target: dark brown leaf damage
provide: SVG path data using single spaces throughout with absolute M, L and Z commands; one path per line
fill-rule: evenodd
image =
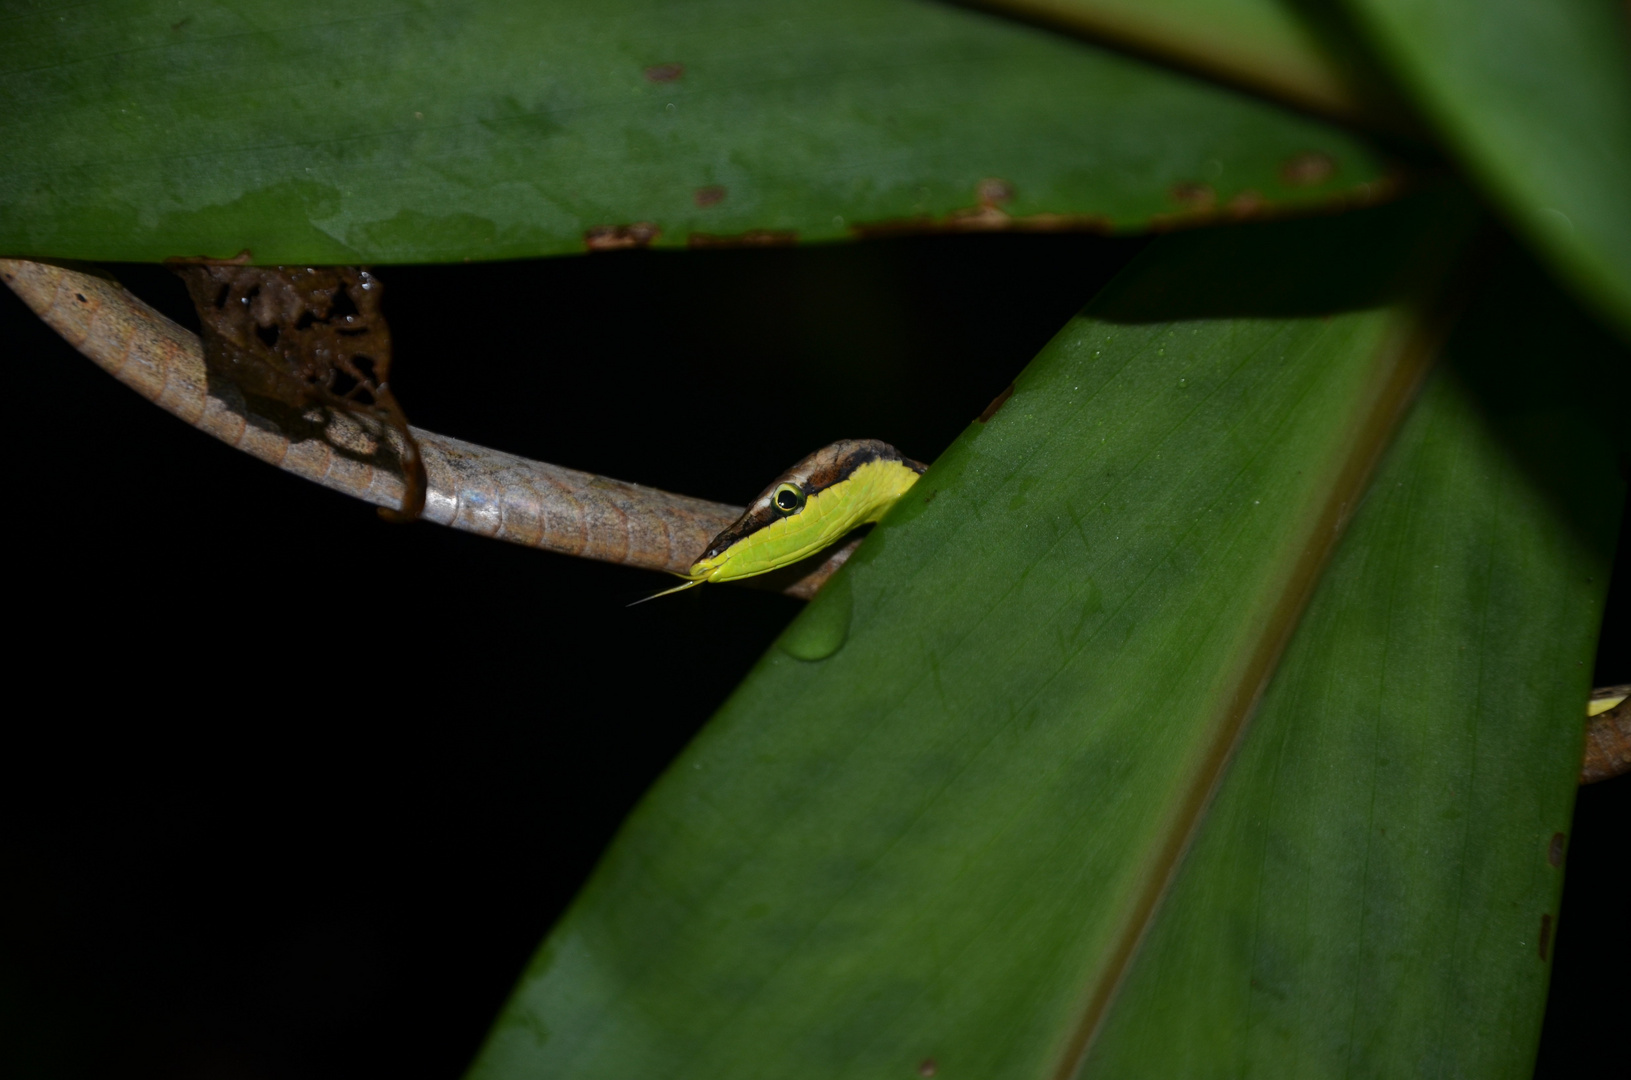
M 1012 395 L 1015 389 L 1014 383 L 1010 383 L 1007 387 L 994 398 L 976 419 L 982 424 L 990 421 Z
M 585 247 L 591 251 L 621 250 L 648 247 L 660 234 L 660 230 L 655 224 L 648 222 L 638 222 L 627 225 L 593 227 L 585 232 Z
M 402 468 L 406 483 L 400 518 L 411 521 L 423 510 L 426 487 L 425 470 L 404 413 L 389 387 L 391 346 L 389 330 L 381 310 L 383 286 L 368 270 L 358 267 L 256 267 L 216 262 L 176 262 L 171 267 L 185 282 L 200 318 L 206 365 L 211 374 L 231 381 L 246 393 L 301 409 L 319 405 L 370 419 L 396 430 L 403 440 Z
M 1215 190 L 1207 184 L 1189 181 L 1176 184 L 1171 190 L 1173 199 L 1188 208 L 1198 210 L 1211 210 L 1217 202 L 1217 196 Z
M 797 243 L 797 232 L 790 230 L 751 230 L 740 234 L 721 235 L 692 232 L 686 239 L 689 248 L 719 248 L 791 246 Z
M 1019 216 L 1013 215 L 1003 207 L 1015 198 L 1015 187 L 1010 181 L 1000 178 L 984 178 L 974 186 L 975 205 L 954 210 L 942 217 L 924 216 L 854 224 L 850 229 L 852 234 L 864 238 L 951 232 L 1014 231 L 1077 231 L 1109 234 L 1113 229 L 1111 221 L 1101 215 L 1043 213 Z

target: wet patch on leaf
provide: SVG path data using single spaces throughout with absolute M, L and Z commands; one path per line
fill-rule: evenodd
M 848 577 L 841 574 L 829 580 L 816 599 L 785 631 L 778 643 L 783 652 L 802 661 L 815 662 L 827 659 L 838 652 L 847 640 L 853 616 L 853 596 Z

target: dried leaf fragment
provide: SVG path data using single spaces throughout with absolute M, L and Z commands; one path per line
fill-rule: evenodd
M 381 308 L 383 285 L 364 267 L 243 266 L 216 262 L 175 262 L 171 266 L 186 284 L 200 319 L 206 364 L 211 373 L 235 383 L 243 392 L 302 409 L 317 405 L 368 418 L 394 429 L 401 437 L 405 490 L 400 518 L 411 521 L 423 510 L 426 489 L 425 468 L 403 411 L 390 389 L 391 340 Z

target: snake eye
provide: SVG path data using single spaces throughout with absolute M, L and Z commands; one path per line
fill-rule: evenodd
M 804 492 L 798 485 L 791 483 L 783 483 L 777 487 L 772 496 L 772 505 L 778 513 L 785 516 L 796 513 L 803 508 L 806 501 L 806 496 Z

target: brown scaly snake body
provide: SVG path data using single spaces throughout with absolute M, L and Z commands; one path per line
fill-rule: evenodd
M 208 379 L 199 338 L 160 314 L 107 278 L 51 264 L 0 259 L 0 277 L 31 309 L 79 351 L 148 400 L 232 446 L 294 474 L 378 506 L 398 508 L 405 488 L 388 432 L 337 413 L 315 409 L 298 416 L 262 411 L 233 385 Z M 687 497 L 523 458 L 414 428 L 428 477 L 424 520 L 487 536 L 565 554 L 682 574 L 711 540 L 740 516 L 743 508 Z M 844 545 L 814 570 L 785 587 L 790 594 L 808 598 L 854 548 Z
M 233 384 L 209 381 L 200 340 L 106 278 L 52 264 L 0 259 L 0 278 L 71 345 L 148 400 L 232 446 L 297 475 L 378 506 L 399 508 L 405 486 L 388 431 L 323 409 L 282 416 L 260 411 Z M 534 461 L 413 428 L 426 466 L 428 487 L 423 519 L 458 529 L 561 553 L 683 575 L 709 543 L 742 515 L 742 508 L 688 497 Z M 1592 719 L 1581 779 L 1586 784 L 1631 769 L 1631 699 Z M 784 590 L 808 599 L 855 548 L 852 540 Z

